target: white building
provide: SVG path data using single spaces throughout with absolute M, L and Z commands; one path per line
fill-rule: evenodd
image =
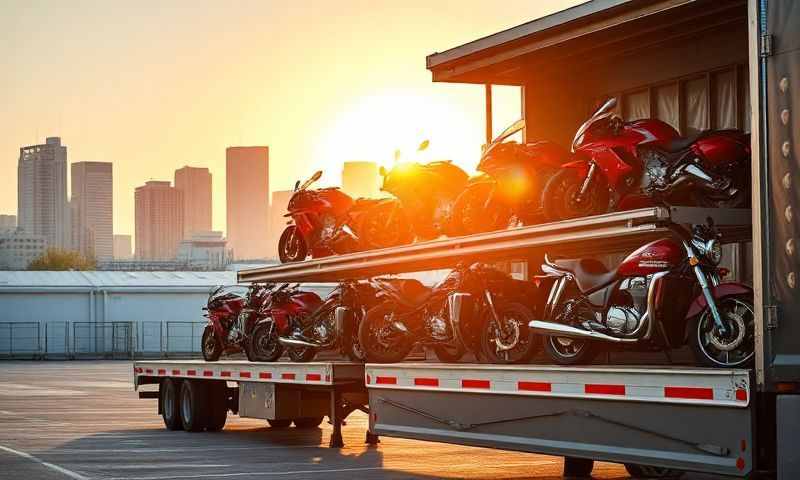
M 67 146 L 62 146 L 60 137 L 48 137 L 45 144 L 21 147 L 18 165 L 18 227 L 29 234 L 40 235 L 46 239 L 48 246 L 64 248 L 71 247 L 70 221 L 69 206 L 67 198 Z
M 71 199 L 72 223 L 72 247 L 87 257 L 93 257 L 100 261 L 107 261 L 113 258 L 113 170 L 111 162 L 76 162 L 71 164 Z
M 0 214 L 0 233 L 5 232 L 12 231 L 17 228 L 17 219 L 16 215 L 12 215 Z
M 10 231 L 0 232 L 0 270 L 22 270 L 27 269 L 30 262 L 43 254 L 47 247 L 45 236 L 30 234 L 20 230 L 15 231 Z
M 227 248 L 227 243 L 221 231 L 209 231 L 207 232 L 195 232 L 191 237 L 180 242 L 177 257 L 178 262 L 194 268 L 223 269 L 231 259 Z

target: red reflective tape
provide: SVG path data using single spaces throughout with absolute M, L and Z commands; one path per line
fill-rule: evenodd
M 737 389 L 735 392 L 735 397 L 737 401 L 747 401 L 748 397 L 748 392 L 744 389 Z
M 371 383 L 371 378 L 369 374 L 367 374 L 366 377 L 366 383 L 369 384 Z
M 182 372 L 178 369 L 174 369 L 171 371 L 172 375 L 180 375 L 181 373 Z
M 195 376 L 196 374 L 196 370 L 190 369 L 191 370 L 187 370 L 187 375 L 190 376 Z
M 272 377 L 272 373 L 270 372 L 260 372 L 259 374 L 259 378 L 262 379 L 271 379 Z
M 588 394 L 613 395 L 626 395 L 626 389 L 625 385 L 601 384 L 585 384 L 585 393 Z
M 281 375 L 281 379 L 290 380 L 295 380 L 296 375 L 293 373 L 282 373 Z
M 325 382 L 330 382 L 330 375 L 325 375 Z
M 713 389 L 702 387 L 668 387 L 664 387 L 664 396 L 668 398 L 694 399 L 697 400 L 713 400 Z
M 240 371 L 239 373 L 239 377 L 242 378 L 251 378 L 251 373 L 247 371 Z
M 166 369 L 158 369 L 157 374 L 160 375 L 166 375 Z
M 209 370 L 204 370 L 202 375 L 208 377 L 213 376 L 213 372 Z
M 397 378 L 395 377 L 380 376 L 376 376 L 375 381 L 376 384 L 387 384 L 396 385 L 397 383 Z
M 461 384 L 463 389 L 464 388 L 490 389 L 492 383 L 488 380 L 476 379 L 462 379 Z
M 552 388 L 552 384 L 547 382 L 519 381 L 517 385 L 517 389 L 523 391 L 551 392 Z
M 221 377 L 229 377 L 231 376 L 231 372 L 229 371 L 222 371 L 221 373 Z
M 439 382 L 438 378 L 415 378 L 414 381 L 414 385 L 419 386 L 437 387 L 439 386 Z
M 152 374 L 153 372 L 153 370 L 151 369 L 146 369 L 145 372 L 149 374 Z
M 305 376 L 306 381 L 321 381 L 321 374 L 318 374 L 310 373 Z

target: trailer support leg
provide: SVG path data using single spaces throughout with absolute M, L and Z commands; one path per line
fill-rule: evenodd
M 379 436 L 367 430 L 366 434 L 365 443 L 369 445 L 370 446 L 376 446 L 380 443 Z
M 577 458 L 573 457 L 564 457 L 564 462 L 563 475 L 565 479 L 590 479 L 594 461 L 590 459 Z
M 345 415 L 342 403 L 341 395 L 335 389 L 331 393 L 330 418 L 333 428 L 329 444 L 329 448 L 340 448 L 344 447 L 343 439 L 341 429 Z

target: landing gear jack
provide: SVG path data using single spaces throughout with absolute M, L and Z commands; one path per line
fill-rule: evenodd
M 333 427 L 333 431 L 330 438 L 329 448 L 343 448 L 344 444 L 341 429 L 345 419 L 353 412 L 357 410 L 370 414 L 368 407 L 360 403 L 353 403 L 343 398 L 341 392 L 335 391 L 331 392 L 330 420 Z M 376 445 L 379 441 L 378 436 L 367 431 L 366 438 L 366 443 L 370 445 Z
M 594 461 L 590 459 L 577 458 L 573 457 L 564 457 L 564 462 L 563 475 L 565 479 L 590 479 L 593 468 Z

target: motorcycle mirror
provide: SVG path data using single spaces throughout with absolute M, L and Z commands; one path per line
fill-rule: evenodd
M 300 185 L 300 180 L 297 180 L 294 187 L 294 191 L 297 191 Z
M 317 170 L 311 178 L 311 181 L 315 182 L 316 181 L 320 179 L 323 173 L 321 170 Z
M 384 166 L 380 166 L 379 170 L 379 174 L 384 177 L 387 175 L 387 171 L 385 167 Z
M 418 147 L 417 151 L 420 152 L 426 150 L 429 146 L 430 143 L 429 140 L 423 140 Z

